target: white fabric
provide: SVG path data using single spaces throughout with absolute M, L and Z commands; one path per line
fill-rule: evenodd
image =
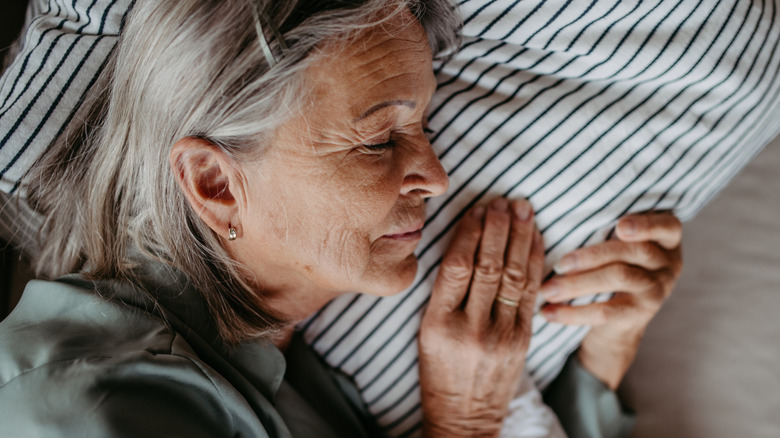
M 22 50 L 0 80 L 0 191 L 13 191 L 23 174 L 72 117 L 73 110 L 94 81 L 104 62 L 115 45 L 123 16 L 134 0 L 86 1 L 63 2 L 40 0 L 31 0 L 29 10 L 42 12 L 28 24 Z
M 524 373 L 523 380 L 514 399 L 510 402 L 509 411 L 500 434 L 500 438 L 566 438 L 566 434 L 554 413 L 544 404 L 541 395 L 528 374 Z
M 420 417 L 415 334 L 453 223 L 471 205 L 501 195 L 529 197 L 535 207 L 547 248 L 548 267 L 573 248 L 603 240 L 617 217 L 630 212 L 670 208 L 685 220 L 692 217 L 778 132 L 778 49 L 777 3 L 772 0 L 650 0 L 646 1 L 496 0 L 464 0 L 460 4 L 466 38 L 463 50 L 447 63 L 437 66 L 440 87 L 430 108 L 431 139 L 452 179 L 449 193 L 428 203 L 429 220 L 419 250 L 420 270 L 411 290 L 387 299 L 350 295 L 335 300 L 303 325 L 304 336 L 327 361 L 353 376 L 370 410 L 389 436 L 407 436 L 419 433 Z M 93 80 L 114 43 L 116 33 L 130 0 L 77 0 L 63 8 L 58 2 L 39 1 L 46 16 L 32 22 L 23 51 L 0 82 L 0 189 L 12 191 L 27 168 L 67 122 L 74 107 Z M 553 325 L 536 316 L 527 367 L 534 381 L 543 388 L 557 375 L 566 358 L 578 345 L 588 328 Z

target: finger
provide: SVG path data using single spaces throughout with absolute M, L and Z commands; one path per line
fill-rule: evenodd
M 656 290 L 663 290 L 663 283 L 668 280 L 666 270 L 650 271 L 634 266 L 623 263 L 614 263 L 593 270 L 560 276 L 555 276 L 546 282 L 542 287 L 541 293 L 548 302 L 557 303 L 585 296 L 593 295 L 597 293 L 615 291 L 638 294 Z
M 461 308 L 468 291 L 472 276 L 475 256 L 482 233 L 482 224 L 485 212 L 485 207 L 479 206 L 472 209 L 460 220 L 453 239 L 442 260 L 430 300 L 429 309 L 437 309 L 448 313 Z
M 510 228 L 510 216 L 507 199 L 497 198 L 491 202 L 485 214 L 484 226 L 481 239 L 477 253 L 477 259 L 473 274 L 471 287 L 467 298 L 466 311 L 469 318 L 475 321 L 486 321 L 490 316 L 493 301 L 499 288 L 504 266 L 504 259 Z
M 517 200 L 512 203 L 512 215 L 508 246 L 506 250 L 505 264 L 497 296 L 494 297 L 494 317 L 514 326 L 518 309 L 514 306 L 501 301 L 506 299 L 510 302 L 520 302 L 523 298 L 529 283 L 528 272 L 528 266 L 535 234 L 535 228 L 531 204 L 526 200 Z M 495 299 L 501 297 L 500 301 Z
M 529 292 L 535 293 L 538 292 L 541 286 L 544 275 L 545 248 L 543 239 L 541 233 L 538 229 L 535 229 L 534 238 L 528 265 Z
M 671 213 L 659 213 L 657 214 L 634 214 L 621 218 L 617 225 L 616 232 L 617 236 L 620 240 L 632 242 L 645 241 L 655 242 L 667 249 L 674 249 L 679 247 L 682 239 L 682 226 L 680 221 Z
M 516 325 L 522 334 L 526 334 L 530 336 L 532 332 L 532 320 L 538 292 L 540 289 L 543 277 L 545 249 L 541 233 L 537 229 L 535 232 L 528 265 L 528 285 L 525 296 L 522 299 L 519 311 L 516 317 Z
M 621 314 L 625 316 L 627 312 L 631 312 L 631 301 L 617 295 L 609 301 L 576 306 L 561 304 L 549 304 L 544 306 L 541 310 L 542 316 L 548 321 L 568 325 L 598 326 L 605 324 L 617 316 Z
M 556 264 L 554 268 L 555 272 L 559 274 L 590 270 L 613 263 L 621 262 L 642 267 L 651 270 L 659 269 L 671 263 L 669 254 L 657 244 L 652 242 L 626 242 L 618 240 L 611 240 L 595 245 L 578 249 L 562 257 Z

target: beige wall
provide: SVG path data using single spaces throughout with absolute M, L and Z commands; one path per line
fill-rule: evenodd
M 621 389 L 623 397 L 639 414 L 635 438 L 691 438 L 780 437 L 780 138 L 753 160 L 721 194 L 684 228 L 684 271 L 676 290 L 649 328 L 637 359 Z

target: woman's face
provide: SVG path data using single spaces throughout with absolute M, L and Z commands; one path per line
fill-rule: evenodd
M 397 293 L 410 285 L 416 273 L 417 261 L 413 252 L 420 239 L 425 217 L 424 199 L 445 193 L 448 178 L 424 134 L 425 111 L 436 85 L 432 71 L 431 54 L 424 29 L 408 14 L 385 24 L 383 28 L 370 29 L 345 48 L 324 47 L 324 52 L 306 72 L 307 101 L 303 115 L 283 125 L 258 162 L 242 164 L 247 196 L 240 213 L 240 238 L 228 245 L 231 252 L 252 271 L 266 299 L 290 301 L 292 293 L 299 307 L 293 310 L 288 306 L 284 312 L 291 316 L 299 309 L 305 314 L 338 294 L 354 291 L 380 295 Z

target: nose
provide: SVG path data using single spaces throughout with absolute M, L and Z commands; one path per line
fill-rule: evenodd
M 410 159 L 406 174 L 402 185 L 401 192 L 404 195 L 415 194 L 425 198 L 439 196 L 445 193 L 449 184 L 449 179 L 447 174 L 427 138 L 423 137 L 414 148 L 416 152 Z

